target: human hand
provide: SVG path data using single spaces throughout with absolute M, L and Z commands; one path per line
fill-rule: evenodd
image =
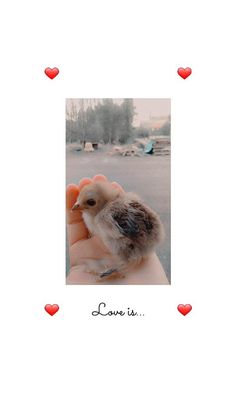
M 69 247 L 70 269 L 67 279 L 67 284 L 155 284 L 169 284 L 161 264 L 158 258 L 154 253 L 136 267 L 131 269 L 124 278 L 114 279 L 99 279 L 94 275 L 85 271 L 84 264 L 87 260 L 95 260 L 108 259 L 112 260 L 112 256 L 109 251 L 99 237 L 95 236 L 90 237 L 87 229 L 82 217 L 81 211 L 70 211 L 75 203 L 80 192 L 84 186 L 92 182 L 101 181 L 108 182 L 107 178 L 102 175 L 97 175 L 92 178 L 84 178 L 80 181 L 79 185 L 71 184 L 67 186 L 66 193 L 67 227 Z M 111 182 L 114 188 L 118 188 L 122 190 L 122 188 L 117 182 Z

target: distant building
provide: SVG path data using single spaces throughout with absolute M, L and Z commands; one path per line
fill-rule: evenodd
M 160 128 L 166 123 L 168 119 L 165 117 L 166 118 L 150 117 L 150 119 L 146 121 L 141 121 L 140 126 L 147 129 L 151 130 L 155 130 Z

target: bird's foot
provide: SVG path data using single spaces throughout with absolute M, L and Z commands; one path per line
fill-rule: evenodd
M 125 277 L 125 274 L 121 271 L 116 268 L 110 268 L 105 271 L 100 273 L 100 280 L 105 279 L 116 279 Z
M 102 278 L 108 276 L 109 276 L 115 272 L 117 273 L 118 272 L 116 268 L 111 268 L 105 271 L 100 273 L 100 278 Z
M 84 261 L 84 272 L 97 276 L 99 276 L 102 269 L 104 269 L 104 264 L 101 264 L 101 261 L 92 259 L 91 259 Z

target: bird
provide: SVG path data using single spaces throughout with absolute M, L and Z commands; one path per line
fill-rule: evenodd
M 98 236 L 109 250 L 113 258 L 113 266 L 108 268 L 105 262 L 101 273 L 98 268 L 89 271 L 99 275 L 100 278 L 108 277 L 112 277 L 112 275 L 125 276 L 128 268 L 137 265 L 155 250 L 157 245 L 164 239 L 164 228 L 159 216 L 156 212 L 147 206 L 138 195 L 131 192 L 126 192 L 120 189 L 113 187 L 110 182 L 97 181 L 84 186 L 71 210 L 73 211 L 80 210 L 85 224 L 91 236 Z

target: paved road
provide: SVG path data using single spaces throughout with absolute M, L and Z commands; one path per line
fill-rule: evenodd
M 103 151 L 95 151 L 94 153 L 76 152 L 67 151 L 67 184 L 72 183 L 78 183 L 82 177 L 91 177 L 99 173 L 106 175 L 111 181 L 116 181 L 120 183 L 126 191 L 131 191 L 140 195 L 149 206 L 158 212 L 165 228 L 166 237 L 164 242 L 160 247 L 157 252 L 169 280 L 171 275 L 170 260 L 170 166 L 170 156 L 163 157 L 147 155 L 142 157 L 133 157 L 107 156 Z

